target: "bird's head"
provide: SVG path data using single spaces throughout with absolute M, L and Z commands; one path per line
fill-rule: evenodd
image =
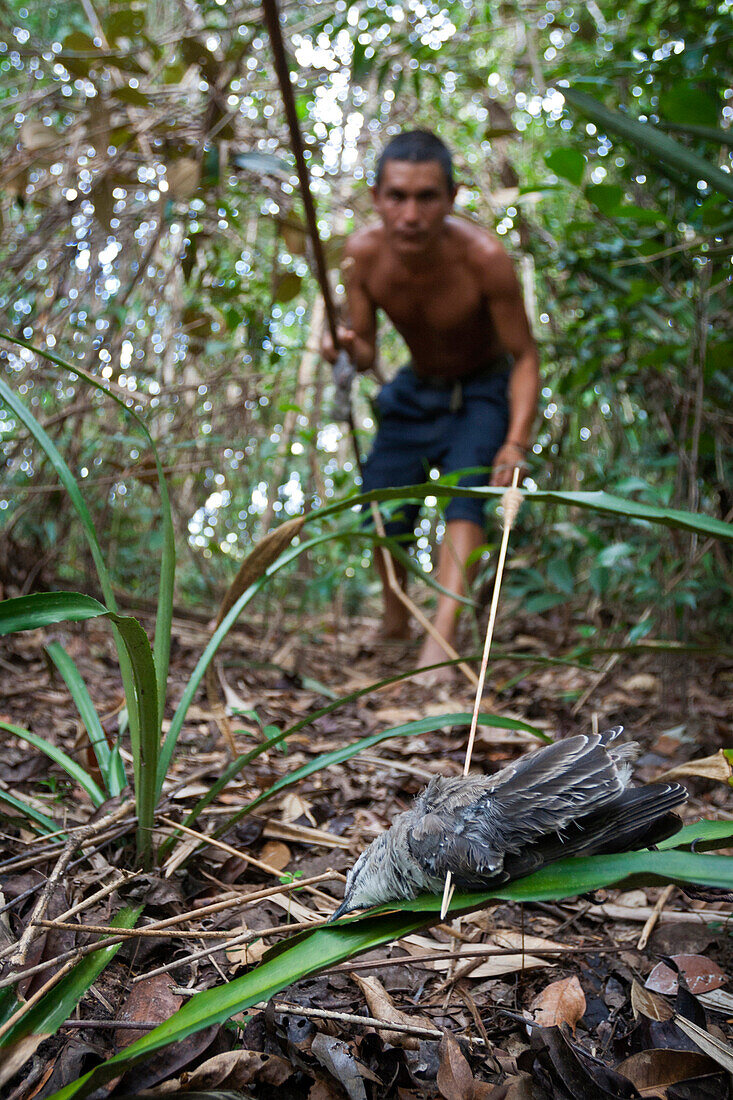
M 393 830 L 389 830 L 377 838 L 364 850 L 348 873 L 343 900 L 341 904 L 329 918 L 329 922 L 355 910 L 370 907 L 399 896 L 395 891 L 393 879 L 394 875 L 393 863 L 397 854 L 394 850 L 394 837 Z

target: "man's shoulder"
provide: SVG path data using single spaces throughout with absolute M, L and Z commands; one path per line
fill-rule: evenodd
M 358 262 L 372 260 L 384 244 L 384 231 L 381 224 L 376 223 L 359 228 L 347 237 L 344 247 L 344 255 Z
M 449 231 L 457 246 L 462 249 L 467 260 L 478 264 L 495 262 L 504 258 L 508 258 L 507 252 L 495 234 L 471 221 L 463 218 L 452 216 L 448 222 Z
M 455 240 L 463 261 L 475 274 L 487 292 L 501 294 L 515 286 L 514 264 L 503 244 L 492 232 L 467 220 L 456 218 L 451 218 L 451 228 L 455 234 Z

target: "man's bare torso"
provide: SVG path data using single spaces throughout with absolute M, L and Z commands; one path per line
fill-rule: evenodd
M 382 226 L 369 226 L 353 235 L 348 243 L 354 266 L 349 276 L 358 281 L 373 306 L 384 311 L 405 341 L 410 351 L 414 370 L 420 376 L 445 380 L 457 379 L 485 369 L 506 351 L 497 335 L 491 313 L 491 255 L 503 252 L 499 243 L 486 232 L 451 216 L 446 219 L 443 233 L 434 255 L 408 264 L 391 249 Z

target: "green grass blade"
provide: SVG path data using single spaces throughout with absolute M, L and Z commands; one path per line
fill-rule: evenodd
M 0 728 L 37 747 L 56 763 L 86 791 L 95 807 L 101 806 L 106 800 L 106 796 L 86 770 L 62 750 L 45 739 L 23 728 L 0 720 Z
M 13 807 L 31 821 L 41 826 L 41 832 L 58 833 L 58 825 L 49 817 L 23 801 L 4 789 L 0 788 L 0 801 L 5 802 Z
M 127 651 L 134 681 L 136 711 L 139 723 L 139 765 L 135 789 L 136 807 L 138 822 L 137 840 L 138 856 L 146 867 L 152 862 L 152 832 L 158 793 L 156 779 L 161 745 L 156 672 L 154 658 L 146 632 L 138 621 L 132 617 L 109 615 L 119 632 Z
M 114 758 L 121 762 L 120 754 L 111 752 L 97 711 L 89 695 L 86 685 L 73 660 L 60 643 L 51 642 L 45 648 L 65 682 L 76 705 L 87 733 L 109 796 L 114 797 L 118 795 L 124 785 L 124 772 L 122 787 L 119 781 L 119 769 L 115 765 Z
M 287 549 L 266 569 L 265 573 L 244 592 L 229 610 L 212 636 L 187 683 L 165 739 L 160 756 L 158 775 L 158 791 L 162 788 L 185 717 L 208 666 L 213 659 L 219 647 L 241 612 L 265 585 L 270 577 L 307 550 L 338 537 L 346 537 L 342 534 L 330 532 L 305 541 L 299 545 Z
M 677 849 L 698 842 L 716 842 L 731 841 L 730 845 L 721 843 L 716 846 L 721 847 L 733 846 L 733 822 L 729 821 L 702 820 L 686 826 L 674 835 L 661 842 L 657 846 L 660 850 Z
M 149 863 L 151 856 L 151 833 L 157 796 L 156 778 L 160 748 L 160 729 L 157 679 L 153 654 L 146 634 L 140 623 L 132 617 L 117 615 L 90 598 L 74 593 L 55 593 L 34 595 L 0 603 L 0 634 L 4 623 L 13 625 L 13 629 L 26 629 L 73 617 L 76 608 L 81 618 L 96 616 L 109 618 L 118 641 L 118 653 L 129 671 L 129 684 L 125 690 L 133 747 L 137 758 L 135 793 L 138 818 L 138 842 L 140 855 Z M 104 796 L 91 777 L 70 758 L 65 758 L 78 771 L 74 776 L 88 791 L 96 806 L 105 801 Z M 71 774 L 69 767 L 59 758 L 54 758 Z M 48 743 L 38 739 L 39 746 L 45 750 Z
M 43 449 L 70 498 L 79 518 L 91 552 L 106 604 L 111 609 L 116 610 L 116 604 L 111 581 L 104 561 L 93 521 L 74 477 L 58 449 L 45 430 L 8 385 L 3 378 L 0 378 L 0 397 L 29 431 L 36 443 Z
M 445 726 L 469 725 L 473 715 L 469 712 L 458 712 L 424 718 L 373 734 L 341 748 L 322 754 L 279 779 L 250 802 L 238 810 L 218 827 L 214 835 L 220 835 L 277 793 L 316 772 L 342 762 L 375 745 L 389 739 L 414 736 L 430 732 Z M 527 732 L 546 741 L 550 740 L 543 732 L 521 721 L 481 712 L 478 719 L 478 725 Z M 271 741 L 283 739 L 281 735 Z
M 175 538 L 167 483 L 157 448 L 142 418 L 121 399 L 92 375 L 45 349 L 39 348 L 24 340 L 3 334 L 3 338 L 13 344 L 24 347 L 78 377 L 116 403 L 139 427 L 146 439 L 155 461 L 163 527 L 163 542 L 154 647 L 159 713 L 159 722 L 162 722 L 167 683 L 170 652 L 175 570 Z M 140 783 L 138 753 L 139 732 L 137 728 L 137 717 L 133 706 L 130 710 L 130 728 L 135 764 L 136 788 Z M 132 687 L 132 673 L 125 655 L 120 654 L 120 665 L 126 697 L 131 703 Z M 110 610 L 118 610 L 113 596 L 110 600 L 102 587 Z
M 36 593 L 0 602 L 0 636 L 22 631 L 43 627 L 66 621 L 76 622 L 107 615 L 107 608 L 94 598 L 80 593 L 70 592 L 53 592 L 51 593 Z
M 621 516 L 630 521 L 641 521 L 687 531 L 733 543 L 733 524 L 701 513 L 693 513 L 677 509 L 663 508 L 619 497 L 604 491 L 571 491 L 538 490 L 523 492 L 524 503 L 531 505 L 535 503 L 555 503 L 592 510 L 602 514 Z M 423 500 L 426 495 L 441 497 L 462 497 L 487 500 L 494 499 L 498 503 L 505 490 L 488 486 L 474 487 L 442 485 L 436 481 L 420 485 L 376 490 L 349 497 L 309 514 L 306 524 L 374 500 L 380 502 L 399 499 Z
M 728 198 L 733 199 L 733 177 L 712 163 L 660 131 L 647 121 L 643 123 L 625 114 L 609 109 L 586 93 L 577 89 L 561 87 L 561 92 L 567 101 L 604 131 L 617 134 L 628 141 L 636 149 L 642 150 L 657 159 L 695 178 L 702 179 Z
M 399 904 L 399 911 L 349 919 L 302 934 L 269 950 L 261 964 L 248 973 L 224 985 L 195 994 L 174 1016 L 103 1064 L 54 1094 L 49 1100 L 67 1100 L 84 1095 L 157 1050 L 268 999 L 296 981 L 409 934 L 440 919 L 441 897 L 430 896 Z M 567 859 L 519 881 L 490 892 L 455 895 L 450 909 L 455 913 L 472 911 L 494 899 L 521 901 L 557 900 L 621 882 L 631 876 L 651 876 L 654 880 L 685 882 L 733 890 L 733 858 L 678 852 L 645 852 Z
M 667 121 L 656 123 L 660 130 L 680 133 L 730 147 L 733 143 L 733 132 L 729 130 L 724 130 L 709 126 L 687 123 L 675 123 Z

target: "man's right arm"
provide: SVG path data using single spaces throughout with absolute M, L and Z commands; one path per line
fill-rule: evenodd
M 347 314 L 351 323 L 347 326 L 339 326 L 337 332 L 339 347 L 346 351 L 357 370 L 361 372 L 376 369 L 376 307 L 365 286 L 364 277 L 365 270 L 364 249 L 357 234 L 346 241 L 342 266 L 342 275 L 346 291 Z M 335 363 L 338 353 L 327 328 L 322 339 L 322 353 L 328 361 Z

